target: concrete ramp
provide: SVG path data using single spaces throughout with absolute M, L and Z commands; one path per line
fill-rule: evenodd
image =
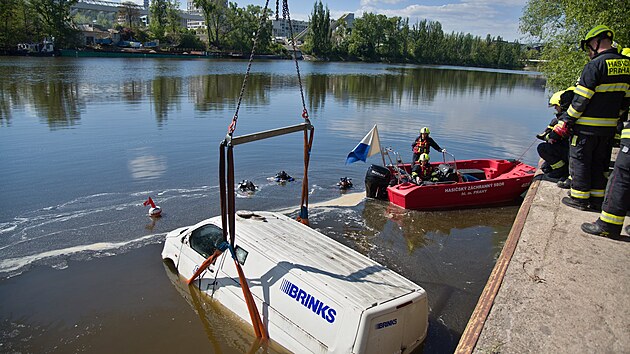
M 582 223 L 595 221 L 600 213 L 575 210 L 564 205 L 560 201 L 568 191 L 558 188 L 555 182 L 543 180 L 539 174 L 534 182 L 523 204 L 501 255 L 458 346 L 457 353 L 630 353 L 630 242 L 617 241 L 583 233 L 580 228 Z M 630 217 L 625 220 L 627 227 Z

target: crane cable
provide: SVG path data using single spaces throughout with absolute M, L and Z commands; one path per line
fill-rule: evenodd
M 304 177 L 302 183 L 300 207 L 300 212 L 297 220 L 306 225 L 309 225 L 308 216 L 308 168 L 310 160 L 310 155 L 313 141 L 314 129 L 311 125 L 311 129 L 304 131 Z M 287 0 L 282 0 L 283 6 L 282 5 L 283 19 L 288 20 L 292 49 L 292 56 L 295 63 L 301 99 L 302 105 L 303 106 L 302 117 L 310 125 L 309 115 L 306 107 L 302 82 L 297 57 L 297 51 L 295 38 Z M 276 0 L 276 19 L 279 19 L 278 9 L 280 0 Z
M 238 119 L 238 114 L 249 76 L 258 40 L 266 20 L 269 0 L 266 0 L 260 19 L 259 25 L 253 43 L 246 72 L 238 99 L 235 113 L 229 126 L 226 137 L 220 145 L 220 163 L 219 170 L 221 210 L 221 217 L 224 241 L 227 241 L 227 231 L 229 228 L 229 249 L 239 276 L 239 281 L 250 316 L 256 337 L 261 338 L 265 340 L 269 338 L 267 330 L 261 318 L 244 273 L 234 251 L 235 243 L 235 205 L 234 172 L 233 146 L 231 143 Z M 227 162 L 225 155 L 225 150 L 227 146 Z

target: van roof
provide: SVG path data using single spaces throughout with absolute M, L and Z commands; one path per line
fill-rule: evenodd
M 246 212 L 236 217 L 236 244 L 249 244 L 254 247 L 275 264 L 282 265 L 294 275 L 298 271 L 303 281 L 331 292 L 336 292 L 343 298 L 364 309 L 374 306 L 416 291 L 423 292 L 425 291 L 418 285 L 363 255 L 309 227 L 278 213 L 257 211 L 251 215 Z M 220 216 L 211 219 L 215 225 L 221 226 Z

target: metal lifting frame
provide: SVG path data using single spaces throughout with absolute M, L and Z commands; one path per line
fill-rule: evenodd
M 229 247 L 239 276 L 239 280 L 250 315 L 256 336 L 263 339 L 267 339 L 268 335 L 266 327 L 261 319 L 256 305 L 243 271 L 233 252 L 235 245 L 235 216 L 236 212 L 235 199 L 234 162 L 233 150 L 234 146 L 300 131 L 304 132 L 304 174 L 302 189 L 301 211 L 307 209 L 308 199 L 304 195 L 308 182 L 307 173 L 314 128 L 307 118 L 305 123 L 246 135 L 234 138 L 230 132 L 220 144 L 219 176 L 221 216 L 223 239 L 229 243 Z M 304 221 L 308 222 L 307 215 Z M 306 208 L 304 205 L 306 198 Z

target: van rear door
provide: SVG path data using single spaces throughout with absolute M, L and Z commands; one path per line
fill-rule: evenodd
M 363 312 L 355 347 L 354 353 L 408 353 L 422 343 L 426 335 L 428 324 L 428 306 L 426 294 L 423 290 L 418 290 L 399 298 L 376 306 Z

